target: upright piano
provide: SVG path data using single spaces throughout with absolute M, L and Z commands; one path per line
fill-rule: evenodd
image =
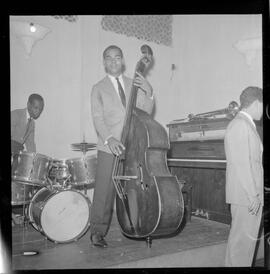
M 224 145 L 224 139 L 226 128 L 229 123 L 234 117 L 238 110 L 238 104 L 233 100 L 226 109 L 194 115 L 190 114 L 187 119 L 173 120 L 167 126 L 169 129 L 170 149 L 168 152 L 168 165 L 172 173 L 192 187 L 192 215 L 220 222 L 230 224 L 231 218 L 229 208 L 225 200 L 225 187 L 226 159 Z
M 187 119 L 173 120 L 167 126 L 169 130 L 170 149 L 168 152 L 168 165 L 172 173 L 192 187 L 192 215 L 224 223 L 230 224 L 231 218 L 229 207 L 225 200 L 226 162 L 226 158 L 224 146 L 224 138 L 226 129 L 229 123 L 234 117 L 239 109 L 237 103 L 233 101 L 230 103 L 228 108 L 222 110 L 209 112 L 195 115 L 189 115 Z M 262 124 L 261 121 L 255 124 L 262 139 Z

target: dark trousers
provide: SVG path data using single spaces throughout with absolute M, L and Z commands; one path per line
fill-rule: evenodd
M 97 156 L 97 164 L 96 179 L 92 205 L 91 210 L 91 215 L 90 228 L 91 234 L 95 233 L 99 233 L 106 236 L 110 226 L 113 213 L 115 193 L 114 185 L 111 178 L 113 166 L 114 159 L 113 155 L 102 151 L 98 151 Z

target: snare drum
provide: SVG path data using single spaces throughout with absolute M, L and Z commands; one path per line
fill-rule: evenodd
M 68 178 L 70 174 L 69 173 L 68 165 L 67 164 L 65 160 L 58 160 L 54 159 L 51 163 L 51 164 L 49 172 L 49 176 L 51 180 L 64 180 Z
M 39 186 L 30 185 L 26 184 L 23 182 L 16 181 L 12 181 L 11 190 L 12 197 L 11 200 L 11 204 L 14 205 L 20 205 L 29 204 L 31 200 L 34 195 L 41 187 Z
M 66 182 L 67 180 L 70 176 L 68 165 L 67 166 L 66 160 L 59 160 L 53 159 L 55 160 L 52 160 L 49 170 L 49 178 L 51 179 L 52 187 L 57 188 L 62 188 L 62 189 L 67 187 Z
M 24 152 L 21 151 L 20 153 L 12 155 L 12 179 L 16 181 L 22 181 L 26 184 L 35 185 L 46 185 L 47 176 L 50 162 L 51 158 L 41 154 Z
M 82 194 L 73 190 L 64 190 L 58 191 L 42 188 L 35 194 L 30 203 L 28 211 L 29 219 L 34 228 L 43 234 L 49 239 L 57 243 L 64 243 L 78 240 L 87 230 L 90 224 L 90 201 Z
M 93 185 L 94 188 L 97 162 L 97 158 L 96 155 L 91 155 L 89 156 L 80 158 L 76 158 L 67 160 L 67 163 L 69 167 L 69 171 L 71 175 L 70 180 L 70 184 L 73 186 L 85 185 L 85 184 L 89 185 Z

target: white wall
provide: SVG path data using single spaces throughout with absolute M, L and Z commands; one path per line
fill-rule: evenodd
M 237 101 L 242 90 L 249 85 L 257 85 L 262 87 L 261 52 L 257 52 L 251 66 L 247 65 L 244 55 L 238 52 L 233 45 L 242 39 L 253 37 L 261 37 L 261 15 L 173 15 L 173 46 L 169 47 L 143 41 L 130 37 L 103 30 L 100 24 L 102 16 L 79 16 L 79 20 L 74 23 L 48 16 L 13 16 L 10 20 L 32 21 L 50 28 L 51 32 L 34 46 L 31 57 L 27 58 L 22 47 L 17 39 L 11 34 L 10 38 L 11 100 L 11 109 L 25 107 L 28 95 L 33 92 L 41 93 L 45 100 L 45 109 L 41 116 L 36 123 L 36 140 L 38 152 L 57 158 L 81 157 L 80 153 L 71 151 L 70 143 L 81 142 L 84 134 L 87 142 L 96 142 L 96 136 L 91 117 L 90 102 L 91 87 L 105 75 L 102 63 L 102 52 L 108 45 L 113 44 L 119 45 L 123 50 L 126 62 L 126 75 L 133 77 L 135 66 L 141 56 L 140 47 L 146 43 L 153 49 L 155 64 L 148 77 L 154 89 L 156 102 L 155 119 L 164 126 L 174 119 L 184 118 L 190 113 L 199 113 L 224 108 L 233 100 Z M 176 71 L 171 70 L 171 64 L 176 64 Z

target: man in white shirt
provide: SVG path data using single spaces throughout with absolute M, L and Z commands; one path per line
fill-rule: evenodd
M 230 267 L 237 266 L 247 267 L 252 265 L 253 258 L 261 220 L 263 204 L 263 173 L 262 158 L 263 148 L 262 143 L 253 120 L 261 120 L 263 108 L 262 101 L 262 89 L 257 87 L 247 87 L 240 95 L 241 110 L 229 124 L 226 130 L 224 143 L 227 162 L 226 175 L 226 202 L 230 204 L 232 220 L 230 232 L 227 245 L 225 265 Z
M 90 224 L 91 238 L 93 245 L 101 247 L 108 247 L 104 238 L 108 232 L 113 212 L 115 193 L 114 185 L 111 178 L 114 159 L 114 155 L 120 155 L 125 148 L 121 141 L 121 134 L 124 122 L 126 111 L 131 90 L 133 84 L 138 87 L 137 103 L 137 107 L 151 114 L 153 107 L 153 100 L 152 87 L 146 79 L 139 73 L 133 81 L 129 78 L 123 75 L 124 65 L 124 57 L 121 49 L 115 45 L 111 45 L 104 50 L 103 55 L 103 63 L 107 76 L 93 86 L 91 94 L 91 106 L 92 116 L 98 139 L 97 146 L 97 155 L 98 159 L 96 175 L 95 187 L 91 212 L 91 220 Z

